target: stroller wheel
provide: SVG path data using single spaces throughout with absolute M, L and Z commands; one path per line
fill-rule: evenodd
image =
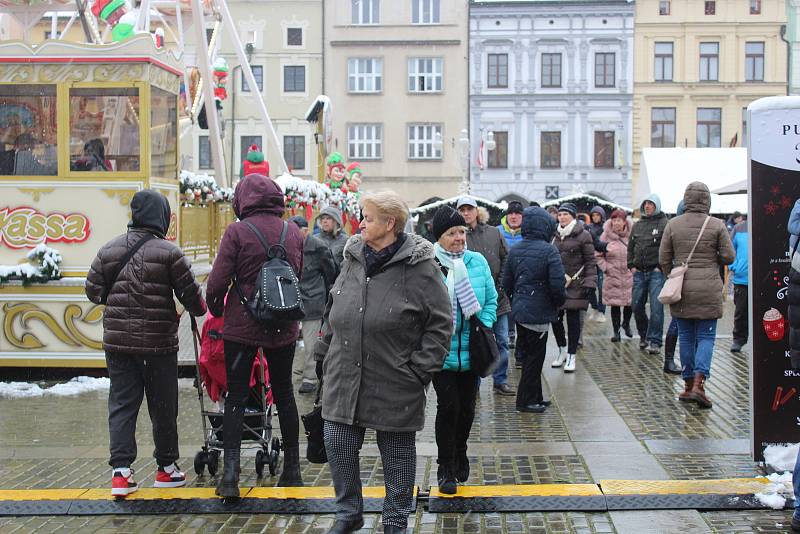
M 207 465 L 210 476 L 215 476 L 218 472 L 220 452 L 217 450 L 212 450 L 207 453 Z
M 267 455 L 264 450 L 258 450 L 255 457 L 255 467 L 257 475 L 260 479 L 263 475 L 264 471 L 264 467 L 266 463 Z
M 195 472 L 198 476 L 202 476 L 204 472 L 205 466 L 208 460 L 208 453 L 204 451 L 198 451 L 194 458 L 194 468 Z

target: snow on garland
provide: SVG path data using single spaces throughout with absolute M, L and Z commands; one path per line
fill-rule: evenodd
M 25 285 L 32 283 L 45 283 L 52 280 L 57 280 L 62 278 L 62 274 L 60 268 L 62 261 L 62 257 L 58 251 L 43 244 L 39 244 L 27 254 L 27 259 L 32 262 L 34 261 L 38 262 L 38 266 L 30 263 L 15 265 L 0 265 L 0 284 L 6 283 L 13 280 L 20 281 Z
M 440 207 L 444 205 L 450 205 L 454 207 L 459 198 L 465 195 L 461 195 L 441 200 L 428 204 L 423 205 L 416 208 L 411 208 L 410 213 L 414 216 L 425 213 L 431 213 L 436 211 Z M 494 202 L 472 195 L 468 195 L 475 199 L 479 206 L 483 206 L 489 208 L 493 208 L 500 211 L 505 211 L 507 208 L 507 202 L 503 201 L 499 202 Z
M 196 174 L 186 170 L 182 170 L 180 174 L 180 192 L 182 201 L 192 203 L 225 202 L 230 202 L 233 197 L 233 188 L 221 188 L 212 177 L 206 174 Z

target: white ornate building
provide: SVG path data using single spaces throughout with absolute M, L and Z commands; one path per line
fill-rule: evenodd
M 576 192 L 593 193 L 625 205 L 631 203 L 631 175 L 634 2 L 627 0 L 521 0 L 513 1 L 471 1 L 470 20 L 470 95 L 471 189 L 474 194 L 496 200 L 517 198 L 539 201 Z M 486 141 L 491 130 L 497 147 L 478 156 L 482 139 Z

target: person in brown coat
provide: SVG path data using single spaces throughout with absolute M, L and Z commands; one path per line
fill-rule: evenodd
M 367 428 L 376 430 L 378 447 L 382 458 L 386 490 L 382 520 L 385 532 L 404 532 L 412 509 L 416 459 L 415 433 L 424 427 L 427 389 L 434 373 L 440 372 L 449 349 L 453 325 L 450 297 L 435 259 L 433 245 L 421 236 L 403 233 L 408 214 L 406 203 L 394 192 L 383 192 L 365 196 L 362 200 L 361 234 L 352 236 L 345 247 L 342 270 L 330 292 L 323 320 L 323 333 L 314 350 L 322 380 L 322 415 L 324 419 L 324 439 L 336 496 L 336 520 L 329 533 L 353 533 L 363 526 L 363 499 L 359 463 L 359 454 Z
M 171 219 L 171 211 L 166 197 L 152 189 L 136 192 L 130 204 L 132 216 L 128 232 L 111 240 L 100 249 L 92 263 L 85 284 L 86 295 L 91 302 L 106 305 L 103 318 L 103 342 L 110 381 L 109 400 L 110 465 L 112 469 L 112 496 L 123 497 L 138 489 L 131 467 L 137 452 L 135 434 L 137 417 L 143 398 L 147 396 L 149 414 L 153 425 L 154 453 L 158 466 L 154 487 L 177 487 L 185 484 L 185 477 L 175 463 L 179 456 L 177 424 L 178 402 L 178 316 L 173 296 L 194 316 L 202 316 L 206 310 L 200 287 L 192 273 L 190 263 L 178 246 L 165 239 Z
M 697 241 L 697 245 L 684 277 L 680 301 L 670 305 L 670 313 L 678 322 L 682 375 L 685 382 L 685 389 L 679 396 L 679 400 L 697 402 L 701 407 L 710 408 L 713 404 L 704 391 L 704 383 L 709 377 L 716 333 L 717 320 L 723 315 L 722 298 L 722 280 L 719 273 L 720 266 L 732 263 L 736 256 L 725 223 L 709 215 L 711 200 L 708 187 L 703 182 L 693 182 L 687 186 L 684 196 L 685 213 L 670 220 L 665 229 L 659 251 L 659 261 L 662 271 L 668 276 L 673 267 L 684 264 Z
M 216 317 L 224 316 L 224 346 L 228 391 L 225 403 L 223 427 L 224 445 L 224 472 L 216 491 L 222 498 L 239 498 L 240 449 L 245 406 L 248 396 L 252 365 L 258 349 L 262 348 L 268 364 L 272 392 L 277 406 L 285 459 L 278 486 L 302 486 L 299 462 L 299 418 L 291 382 L 296 340 L 299 336 L 299 321 L 277 322 L 266 327 L 255 320 L 242 304 L 241 299 L 252 297 L 261 267 L 267 260 L 267 254 L 257 235 L 244 221 L 255 226 L 270 245 L 278 244 L 285 225 L 286 231 L 284 247 L 287 260 L 298 277 L 303 271 L 303 238 L 298 227 L 281 219 L 284 212 L 284 194 L 274 181 L 262 175 L 249 174 L 236 185 L 232 208 L 239 220 L 226 228 L 207 285 L 207 298 L 210 311 Z
M 574 372 L 576 354 L 581 331 L 580 311 L 586 311 L 589 304 L 589 295 L 596 287 L 597 275 L 594 242 L 592 235 L 585 229 L 584 223 L 576 219 L 577 209 L 573 203 L 564 203 L 558 209 L 558 224 L 553 244 L 558 248 L 566 276 L 566 302 L 562 307 L 557 321 L 552 324 L 560 353 L 552 363 L 551 367 L 564 367 L 565 372 Z M 565 336 L 563 321 L 565 314 L 567 321 L 567 336 Z M 562 350 L 567 345 L 567 354 L 565 359 Z

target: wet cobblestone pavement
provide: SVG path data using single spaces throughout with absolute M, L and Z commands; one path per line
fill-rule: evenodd
M 490 378 L 481 385 L 475 422 L 470 440 L 471 485 L 566 483 L 595 483 L 607 478 L 704 479 L 759 476 L 764 473 L 747 455 L 749 418 L 746 408 L 748 395 L 747 353 L 730 354 L 730 318 L 720 324 L 708 392 L 716 404 L 708 412 L 675 400 L 682 381 L 661 372 L 662 358 L 638 350 L 638 338 L 610 344 L 610 323 L 587 323 L 583 347 L 578 356 L 578 371 L 572 376 L 549 367 L 550 351 L 545 369 L 546 393 L 554 405 L 542 416 L 515 412 L 514 398 L 494 394 Z M 3 399 L 0 415 L 0 489 L 106 488 L 110 481 L 107 459 L 106 392 L 94 392 L 63 398 Z M 410 520 L 409 531 L 417 534 L 510 533 L 716 532 L 721 533 L 788 532 L 789 511 L 745 511 L 703 512 L 687 511 L 693 528 L 664 527 L 675 512 L 637 512 L 644 521 L 633 528 L 624 513 L 502 513 L 435 514 L 420 506 Z M 324 533 L 333 523 L 333 515 L 216 515 L 69 517 L 0 517 L 0 534 L 37 532 L 68 533 Z M 190 379 L 181 379 L 179 425 L 183 469 L 190 487 L 212 487 L 215 477 L 194 475 L 191 461 L 202 442 L 198 398 Z M 435 393 L 430 391 L 425 429 L 418 434 L 417 484 L 424 489 L 435 483 Z M 137 431 L 139 458 L 134 465 L 141 486 L 151 486 L 155 469 L 149 420 L 143 406 Z M 368 433 L 361 460 L 361 478 L 364 485 L 381 486 L 383 479 L 373 431 Z M 274 486 L 278 477 L 256 478 L 252 450 L 243 458 L 242 486 Z M 305 485 L 332 486 L 329 468 L 302 461 Z M 363 533 L 382 532 L 379 514 L 367 514 Z M 313 398 L 308 395 L 297 395 L 300 413 L 309 412 Z M 514 386 L 519 372 L 512 365 L 508 373 Z

